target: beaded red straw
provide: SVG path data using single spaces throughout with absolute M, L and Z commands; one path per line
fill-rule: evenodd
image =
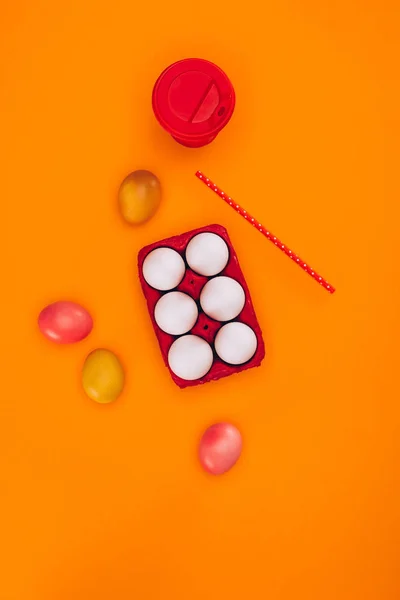
M 196 176 L 230 206 L 235 210 L 269 240 L 296 263 L 318 283 L 327 290 L 331 294 L 335 292 L 335 288 L 321 276 L 308 264 L 284 244 L 268 230 L 255 218 L 245 210 L 223 191 L 213 182 L 200 171 L 196 171 Z

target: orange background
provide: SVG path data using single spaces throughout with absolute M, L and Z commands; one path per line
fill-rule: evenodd
M 400 286 L 397 247 L 399 220 L 399 9 L 397 0 L 339 0 L 329 7 L 319 0 L 272 0 L 259 11 L 245 3 L 235 12 L 228 2 L 167 2 L 2 0 L 0 36 L 1 196 L 3 212 L 2 377 L 0 428 L 1 557 L 0 600 L 198 600 L 322 600 L 384 600 L 399 599 L 399 390 L 398 379 Z M 239 256 L 265 336 L 268 358 L 261 368 L 202 387 L 179 391 L 163 366 L 136 275 L 136 254 L 144 244 L 212 222 L 226 225 Z M 215 61 L 230 75 L 237 93 L 237 108 L 231 122 L 212 145 L 199 150 L 182 148 L 160 129 L 152 114 L 150 99 L 153 82 L 166 65 L 185 56 L 199 56 Z M 158 174 L 164 189 L 163 206 L 149 224 L 134 230 L 120 221 L 115 196 L 123 176 L 137 168 L 148 168 Z M 41 307 L 57 299 L 75 299 L 88 307 L 96 320 L 93 335 L 78 345 L 58 348 L 41 337 L 35 323 Z M 99 406 L 86 399 L 80 385 L 80 369 L 87 353 L 101 345 L 119 354 L 127 371 L 126 391 L 115 405 Z M 204 475 L 196 459 L 197 440 L 206 426 L 221 419 L 236 423 L 244 434 L 244 452 L 236 468 L 220 479 Z M 338 287 L 332 298 L 194 178 L 199 167 Z

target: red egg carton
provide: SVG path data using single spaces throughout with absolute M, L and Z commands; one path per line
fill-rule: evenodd
M 138 255 L 138 265 L 139 277 L 143 292 L 146 299 L 149 313 L 165 364 L 169 370 L 172 378 L 177 385 L 181 388 L 198 385 L 247 370 L 260 365 L 265 356 L 265 348 L 261 330 L 253 306 L 249 290 L 243 274 L 235 251 L 226 229 L 222 226 L 215 224 L 190 231 L 180 235 L 158 241 L 141 249 Z M 218 330 L 227 322 L 220 322 L 211 318 L 202 311 L 199 300 L 201 290 L 211 277 L 199 275 L 189 268 L 185 258 L 186 247 L 191 239 L 198 234 L 205 232 L 210 232 L 218 235 L 227 243 L 229 251 L 229 259 L 226 267 L 217 276 L 225 275 L 232 278 L 239 282 L 245 293 L 245 304 L 240 314 L 233 321 L 241 322 L 251 327 L 257 338 L 257 348 L 255 353 L 249 361 L 240 365 L 231 365 L 224 362 L 219 358 L 214 349 L 213 343 Z M 181 291 L 192 297 L 198 305 L 199 315 L 197 321 L 192 329 L 184 335 L 192 334 L 201 337 L 211 345 L 214 355 L 214 361 L 208 373 L 201 378 L 193 381 L 184 380 L 176 375 L 170 368 L 168 362 L 168 353 L 172 344 L 179 336 L 170 335 L 161 330 L 155 321 L 154 314 L 155 305 L 161 296 L 171 291 Z M 143 277 L 142 269 L 144 260 L 149 253 L 158 247 L 170 247 L 179 253 L 185 261 L 186 271 L 181 283 L 173 290 L 166 292 L 159 291 L 151 287 Z

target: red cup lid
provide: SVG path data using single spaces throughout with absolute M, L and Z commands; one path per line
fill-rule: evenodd
M 179 61 L 171 65 L 160 75 L 153 89 L 153 110 L 160 124 L 173 136 L 182 139 L 200 138 L 217 134 L 227 123 L 231 117 L 235 106 L 235 95 L 233 86 L 224 72 L 216 65 L 203 59 L 192 58 Z

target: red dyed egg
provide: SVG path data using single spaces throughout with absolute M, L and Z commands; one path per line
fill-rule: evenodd
M 231 469 L 240 457 L 242 449 L 242 439 L 241 434 L 237 428 L 233 425 L 228 423 L 218 423 L 208 428 L 203 435 L 199 447 L 199 458 L 203 468 L 208 472 L 214 475 L 220 475 Z
M 38 319 L 38 325 L 41 332 L 46 338 L 56 343 L 65 344 L 77 342 L 82 340 L 88 336 L 92 329 L 93 325 L 93 321 L 91 316 L 87 310 L 78 304 L 70 301 L 59 301 L 46 306 L 40 313 Z

